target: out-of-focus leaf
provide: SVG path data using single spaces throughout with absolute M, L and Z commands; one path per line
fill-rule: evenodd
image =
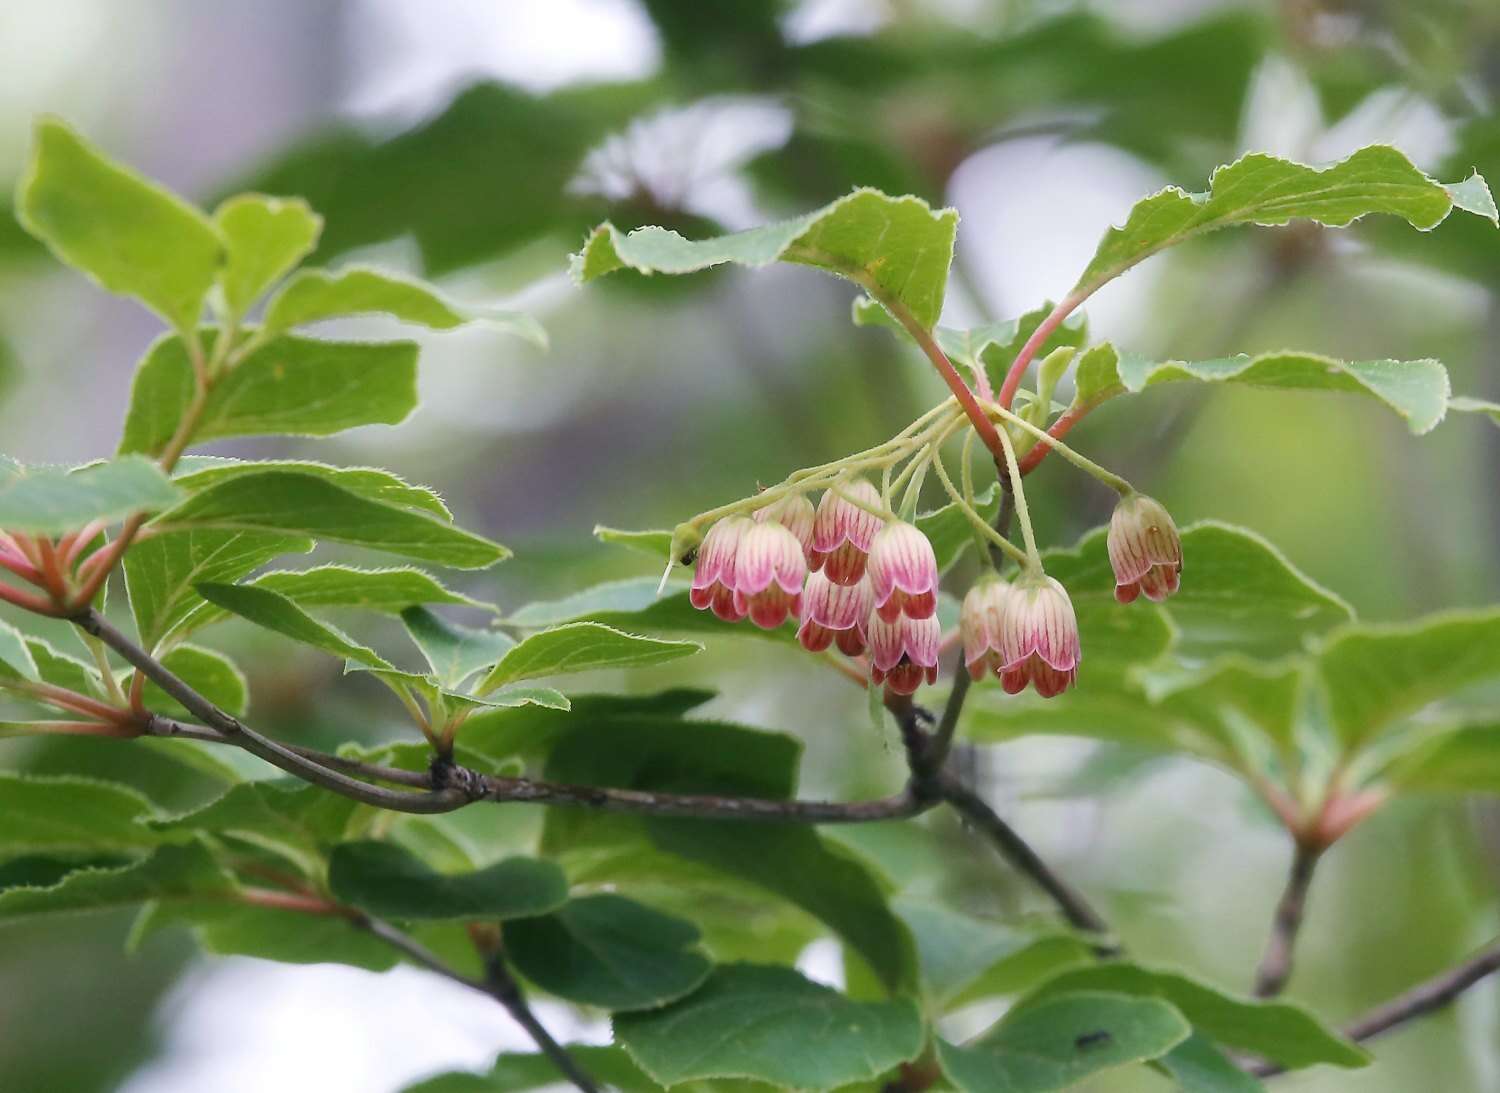
M 1426 736 L 1397 758 L 1386 775 L 1387 780 L 1401 789 L 1418 792 L 1500 793 L 1500 723 L 1487 722 L 1443 727 L 1434 734 Z
M 672 536 L 671 530 L 656 530 L 634 531 L 617 529 L 599 525 L 594 528 L 594 536 L 604 542 L 623 546 L 650 556 L 665 560 L 669 555 Z
M 196 323 L 223 256 L 223 242 L 211 222 L 199 211 L 158 186 L 106 159 L 58 120 L 45 117 L 36 126 L 31 159 L 18 191 L 17 211 L 24 228 L 44 242 L 63 261 L 83 271 L 109 291 L 136 297 L 179 330 L 190 329 Z
M 1170 1051 L 1153 1061 L 1152 1066 L 1166 1074 L 1177 1086 L 1181 1093 L 1264 1093 L 1265 1085 L 1234 1063 L 1205 1036 L 1196 1032 Z
M 1464 687 L 1500 676 L 1500 610 L 1440 614 L 1402 625 L 1353 625 L 1330 635 L 1317 654 L 1317 664 L 1327 691 L 1329 712 L 1334 729 L 1347 747 L 1355 748 L 1375 738 L 1388 724 Z
M 94 520 L 114 521 L 135 513 L 156 511 L 173 505 L 182 494 L 156 465 L 140 457 L 127 457 L 73 469 L 51 466 L 0 465 L 0 527 L 9 531 L 57 535 L 78 530 Z
M 320 874 L 328 848 L 339 842 L 357 807 L 353 801 L 293 779 L 281 777 L 233 785 L 220 796 L 198 808 L 181 814 L 151 819 L 149 827 L 164 836 L 182 833 L 228 835 L 273 851 L 293 861 L 310 874 Z
M 234 881 L 197 842 L 179 846 L 161 846 L 141 862 L 119 867 L 78 869 L 65 875 L 58 883 L 47 887 L 17 886 L 0 891 L 0 921 L 8 921 L 33 915 L 108 909 L 158 899 L 228 896 L 234 891 Z
M 412 342 L 340 342 L 279 334 L 257 347 L 214 383 L 191 434 L 192 444 L 228 437 L 274 435 L 329 436 L 362 425 L 401 423 L 415 410 L 418 347 Z M 152 345 L 136 372 L 120 452 L 159 455 L 174 436 L 195 396 L 194 367 L 179 335 L 162 336 Z
M 280 198 L 257 194 L 242 194 L 225 200 L 214 212 L 214 222 L 226 244 L 225 262 L 217 278 L 230 314 L 236 317 L 243 316 L 259 296 L 297 265 L 315 246 L 322 227 L 322 220 L 301 198 Z
M 121 784 L 73 776 L 46 776 L 0 772 L 0 854 L 8 857 L 28 853 L 70 851 L 88 853 L 149 848 L 160 840 L 141 822 L 156 812 L 150 802 L 134 789 Z
M 1492 402 L 1465 396 L 1456 396 L 1449 399 L 1448 404 L 1448 409 L 1467 413 L 1480 413 L 1489 417 L 1496 425 L 1500 425 L 1500 403 Z
M 1097 991 L 1071 991 L 1059 994 L 1038 1005 L 1012 1011 L 999 1023 L 979 1038 L 960 1048 L 939 1039 L 938 1056 L 945 1074 L 962 1093 L 990 1093 L 997 1090 L 1037 1093 L 1063 1089 L 1101 1071 L 1157 1058 L 1185 1039 L 1192 1031 L 1183 1016 L 1165 1001 Z
M 291 278 L 268 303 L 263 325 L 274 334 L 293 327 L 337 317 L 377 313 L 436 330 L 448 330 L 473 321 L 483 321 L 545 348 L 547 335 L 532 317 L 513 311 L 461 309 L 444 299 L 435 289 L 421 282 L 366 267 L 349 267 L 335 272 L 318 269 L 303 270 Z
M 693 924 L 617 895 L 607 893 L 575 899 L 543 917 L 518 919 L 506 927 L 507 950 L 516 967 L 535 984 L 550 993 L 576 1003 L 604 1008 L 615 1012 L 653 1008 L 680 998 L 701 984 L 711 971 L 709 960 L 691 948 L 700 936 Z
M 917 1008 L 909 999 L 875 1003 L 855 1002 L 784 967 L 738 964 L 719 967 L 701 989 L 663 1009 L 619 1016 L 613 1021 L 616 1038 L 649 1075 L 668 1086 L 697 1079 L 749 1077 L 790 1089 L 828 1089 L 847 1083 L 872 1079 L 921 1052 L 924 1031 Z
M 400 920 L 506 919 L 544 914 L 563 905 L 567 898 L 567 879 L 553 863 L 529 858 L 511 858 L 472 873 L 449 875 L 437 873 L 404 848 L 389 842 L 363 841 L 342 844 L 334 849 L 329 864 L 329 885 L 337 899 L 379 916 Z
M 40 679 L 39 670 L 26 637 L 14 626 L 0 619 L 0 678 L 7 678 L 15 680 L 25 680 L 34 682 Z

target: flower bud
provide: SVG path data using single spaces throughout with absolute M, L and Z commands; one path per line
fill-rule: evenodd
M 964 648 L 964 660 L 972 680 L 979 681 L 986 672 L 993 672 L 998 678 L 1002 665 L 1001 643 L 1004 617 L 1011 593 L 1011 586 L 997 575 L 982 578 L 968 591 L 962 604 L 960 616 L 960 631 Z
M 718 521 L 710 528 L 698 549 L 694 577 L 690 593 L 690 602 L 698 609 L 711 609 L 722 621 L 735 622 L 745 617 L 745 612 L 735 605 L 735 575 L 739 550 L 746 533 L 756 525 L 749 518 L 733 516 Z
M 1161 602 L 1178 589 L 1182 564 L 1182 553 L 1180 539 L 1172 518 L 1160 503 L 1144 495 L 1133 493 L 1121 499 L 1112 516 L 1107 538 L 1108 552 L 1116 580 L 1116 598 L 1121 604 L 1133 602 L 1141 592 L 1154 602 Z
M 881 518 L 851 502 L 849 498 L 876 508 L 882 506 L 879 491 L 866 479 L 857 478 L 837 483 L 822 496 L 816 511 L 812 542 L 811 566 L 826 573 L 833 584 L 854 585 L 864 575 L 867 556 L 874 538 L 882 526 Z
M 801 494 L 793 494 L 782 498 L 768 506 L 755 512 L 754 517 L 757 522 L 774 521 L 786 527 L 796 536 L 810 562 L 811 558 L 815 511 L 811 501 Z
M 894 693 L 908 695 L 914 693 L 924 681 L 930 684 L 936 682 L 942 634 L 941 624 L 935 614 L 922 619 L 901 615 L 892 620 L 883 619 L 877 610 L 869 618 L 867 632 L 872 665 L 871 678 L 877 684 L 883 683 Z
M 854 585 L 839 585 L 831 581 L 823 571 L 810 573 L 802 595 L 798 638 L 803 647 L 812 652 L 821 652 L 836 643 L 841 652 L 852 657 L 864 652 L 866 645 L 865 632 L 867 621 L 873 608 L 873 599 L 868 580 L 862 579 Z
M 903 614 L 913 618 L 928 618 L 935 613 L 938 569 L 932 545 L 925 535 L 914 525 L 900 521 L 891 521 L 876 535 L 870 549 L 867 570 L 874 596 L 875 609 L 885 621 L 890 621 Z
M 1081 655 L 1076 617 L 1068 594 L 1059 582 L 1040 573 L 1030 574 L 1023 572 L 1011 589 L 1003 615 L 1000 651 L 1002 684 L 1007 693 L 1018 694 L 1029 682 L 1043 698 L 1056 696 L 1073 685 Z
M 767 521 L 759 524 L 752 522 L 739 545 L 733 577 L 736 609 L 748 615 L 755 624 L 764 629 L 773 629 L 782 625 L 790 615 L 799 612 L 802 588 L 809 570 L 802 547 L 793 533 L 780 523 Z

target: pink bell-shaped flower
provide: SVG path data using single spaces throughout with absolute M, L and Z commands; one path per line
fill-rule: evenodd
M 934 551 L 928 538 L 914 525 L 900 521 L 891 521 L 877 534 L 870 549 L 867 570 L 873 593 L 876 612 L 887 622 L 902 614 L 921 619 L 931 617 L 936 609 L 936 596 L 939 575 Z
M 840 585 L 831 581 L 823 571 L 810 573 L 803 591 L 798 638 L 803 647 L 812 652 L 821 652 L 836 644 L 840 651 L 850 656 L 860 655 L 866 648 L 866 626 L 873 608 L 873 597 L 868 580 L 863 579 L 852 585 Z
M 720 620 L 735 622 L 745 617 L 745 612 L 735 604 L 735 577 L 738 553 L 746 533 L 756 526 L 747 517 L 731 516 L 716 522 L 709 530 L 698 550 L 694 576 L 689 600 L 696 609 L 711 609 Z
M 989 671 L 999 676 L 1003 664 L 1001 648 L 1004 617 L 1012 591 L 1010 585 L 997 575 L 989 575 L 978 580 L 965 596 L 960 613 L 960 633 L 964 648 L 964 661 L 972 679 L 978 681 Z
M 1108 554 L 1116 579 L 1116 599 L 1123 604 L 1131 603 L 1143 592 L 1151 601 L 1160 602 L 1178 590 L 1182 565 L 1182 549 L 1179 535 L 1171 516 L 1160 503 L 1145 495 L 1131 493 L 1119 502 L 1111 518 L 1107 539 Z
M 883 619 L 877 611 L 869 617 L 867 633 L 871 660 L 871 679 L 878 684 L 883 683 L 893 693 L 911 695 L 925 682 L 930 684 L 936 682 L 942 634 L 941 624 L 934 614 L 920 620 L 903 614 L 892 620 Z
M 883 524 L 881 518 L 851 502 L 850 498 L 875 508 L 882 506 L 879 491 L 866 479 L 857 478 L 837 483 L 824 494 L 817 507 L 812 540 L 811 566 L 826 573 L 833 584 L 854 585 L 864 575 L 867 557 L 874 539 Z
M 764 629 L 773 629 L 782 625 L 789 616 L 799 612 L 801 595 L 808 568 L 801 544 L 790 530 L 778 522 L 751 523 L 739 545 L 733 577 L 736 609 L 749 616 L 752 622 Z
M 783 525 L 794 534 L 811 562 L 815 512 L 812 502 L 803 494 L 792 494 L 778 500 L 754 513 L 754 519 L 758 522 L 772 521 Z
M 1017 694 L 1030 683 L 1042 697 L 1054 697 L 1073 685 L 1081 655 L 1076 615 L 1067 593 L 1059 582 L 1039 572 L 1023 572 L 1011 589 L 1003 615 L 1000 652 L 1000 678 L 1006 693 Z

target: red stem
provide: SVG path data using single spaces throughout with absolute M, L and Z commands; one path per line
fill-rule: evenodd
M 236 898 L 245 903 L 266 908 L 295 911 L 305 913 L 357 918 L 358 913 L 350 909 L 317 896 L 298 893 L 252 887 L 240 888 Z
M 4 601 L 29 612 L 50 617 L 63 617 L 64 612 L 49 601 L 39 596 L 0 582 L 0 601 Z
M 42 585 L 42 576 L 39 570 L 21 555 L 19 551 L 13 552 L 0 543 L 0 567 L 4 567 L 30 583 L 37 585 Z
M 60 544 L 63 554 L 63 560 L 66 567 L 71 570 L 77 563 L 81 554 L 88 546 L 104 529 L 106 525 L 103 521 L 96 520 L 85 526 L 82 530 L 67 538 Z
M 47 683 L 27 683 L 25 687 L 25 692 L 40 700 L 63 709 L 97 718 L 112 725 L 123 726 L 130 717 L 128 711 L 111 706 L 89 696 Z
M 1075 406 L 1070 408 L 1057 418 L 1047 430 L 1048 436 L 1055 440 L 1060 440 L 1093 408 L 1088 406 L 1079 407 Z M 1039 439 L 1036 446 L 1019 461 L 1019 469 L 1023 476 L 1030 473 L 1052 449 L 1047 441 Z
M 1012 363 L 999 392 L 998 401 L 1002 407 L 1009 409 L 1029 365 L 1047 339 L 1062 323 L 1087 297 L 1088 293 L 1075 292 L 1064 298 L 1042 322 L 1023 346 Z

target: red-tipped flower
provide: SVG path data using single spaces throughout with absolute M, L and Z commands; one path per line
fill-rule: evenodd
M 1003 665 L 1001 648 L 1004 617 L 1011 594 L 1010 584 L 994 575 L 980 579 L 966 594 L 960 612 L 960 631 L 964 648 L 964 660 L 972 679 L 978 681 L 989 671 L 999 676 Z
M 880 517 L 856 505 L 853 501 L 875 508 L 882 506 L 879 491 L 867 479 L 858 478 L 837 483 L 824 494 L 816 510 L 810 563 L 813 569 L 823 571 L 834 584 L 851 585 L 857 583 L 865 572 L 867 557 L 873 541 L 883 524 Z
M 711 527 L 699 548 L 690 599 L 696 609 L 711 609 L 715 615 L 724 621 L 735 622 L 745 617 L 745 611 L 736 605 L 735 576 L 740 545 L 748 531 L 756 525 L 746 517 L 734 516 L 720 520 Z
M 812 554 L 812 543 L 815 518 L 815 511 L 811 501 L 801 494 L 791 494 L 753 513 L 757 522 L 772 521 L 783 525 L 794 534 L 810 561 Z
M 872 664 L 871 678 L 876 684 L 884 683 L 891 692 L 906 695 L 914 694 L 924 681 L 930 684 L 936 682 L 942 633 L 941 624 L 934 614 L 920 620 L 904 615 L 888 621 L 875 612 L 869 617 L 867 633 Z
M 808 571 L 805 555 L 795 535 L 779 522 L 752 523 L 739 544 L 733 576 L 736 609 L 749 616 L 752 622 L 763 629 L 773 629 L 782 625 L 790 615 L 798 613 L 803 585 Z
M 936 594 L 938 582 L 938 568 L 932 545 L 925 535 L 914 525 L 900 521 L 891 521 L 876 535 L 870 549 L 867 570 L 874 596 L 875 609 L 882 619 L 889 622 L 903 614 L 912 618 L 924 619 L 932 616 L 936 609 Z
M 812 572 L 803 591 L 798 638 L 803 647 L 812 652 L 821 652 L 836 644 L 840 651 L 850 656 L 860 655 L 866 648 L 866 625 L 873 609 L 873 597 L 868 580 L 862 579 L 854 585 L 839 585 L 828 579 L 826 572 Z
M 1081 656 L 1077 622 L 1071 602 L 1062 585 L 1044 574 L 1023 573 L 1012 587 L 1004 612 L 1001 636 L 1001 682 L 1007 693 L 1017 694 L 1030 683 L 1042 697 L 1055 697 L 1073 685 Z
M 1144 495 L 1133 493 L 1121 499 L 1112 516 L 1107 539 L 1108 552 L 1116 580 L 1116 598 L 1121 604 L 1130 603 L 1143 593 L 1152 601 L 1161 602 L 1178 589 L 1182 564 L 1181 542 L 1172 518 L 1160 503 Z

